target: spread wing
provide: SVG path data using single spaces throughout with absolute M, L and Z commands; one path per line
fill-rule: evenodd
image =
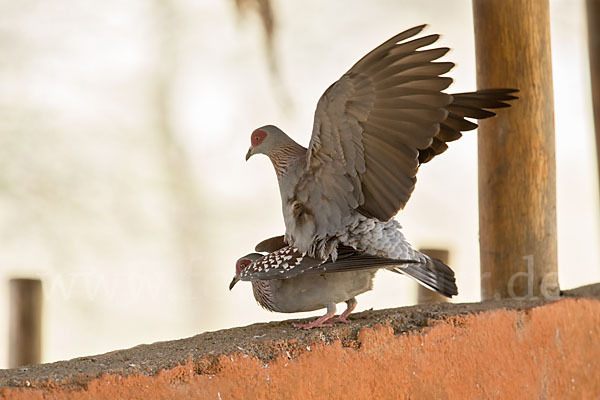
M 320 224 L 314 233 L 322 237 L 331 233 L 331 227 L 338 227 L 353 208 L 365 215 L 386 221 L 404 207 L 414 188 L 419 161 L 419 150 L 428 148 L 448 115 L 446 106 L 452 102 L 452 96 L 441 91 L 449 86 L 452 80 L 441 76 L 455 65 L 448 62 L 433 62 L 447 52 L 447 48 L 418 50 L 435 42 L 439 36 L 435 34 L 408 41 L 423 29 L 423 25 L 398 34 L 375 49 L 360 60 L 322 95 L 317 106 L 305 173 L 296 187 L 296 199 L 302 202 Z
M 448 147 L 447 142 L 454 141 L 462 137 L 462 131 L 468 131 L 476 129 L 479 125 L 465 118 L 480 119 L 490 118 L 497 115 L 487 109 L 494 109 L 510 107 L 507 102 L 519 98 L 513 95 L 519 90 L 502 88 L 500 89 L 486 89 L 473 92 L 452 94 L 452 103 L 447 106 L 448 116 L 440 125 L 440 130 L 435 136 L 430 146 L 425 149 L 420 149 L 419 154 L 419 164 L 426 163 L 436 156 L 444 152 Z

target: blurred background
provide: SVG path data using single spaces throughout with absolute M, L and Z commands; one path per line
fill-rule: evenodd
M 249 284 L 239 284 L 231 293 L 227 289 L 237 258 L 252 251 L 256 242 L 284 232 L 276 177 L 267 158 L 244 159 L 252 129 L 268 123 L 276 124 L 305 146 L 309 141 L 315 104 L 324 90 L 364 54 L 394 34 L 418 24 L 431 24 L 425 33 L 442 33 L 439 45 L 454 49 L 444 58 L 454 62 L 452 93 L 476 89 L 471 0 L 294 1 L 270 0 L 194 1 L 190 0 L 0 1 L 0 320 L 0 369 L 8 366 L 8 279 L 18 277 L 41 278 L 44 289 L 43 362 L 49 362 L 262 321 L 291 318 L 262 310 L 254 301 Z M 600 218 L 589 79 L 584 0 L 551 0 L 557 158 L 560 283 L 563 290 L 600 280 Z M 476 132 L 468 132 L 441 157 L 420 169 L 418 186 L 406 209 L 397 216 L 414 246 L 450 249 L 450 264 L 456 271 L 460 293 L 455 302 L 479 301 Z M 414 304 L 417 288 L 410 280 L 384 271 L 378 274 L 373 291 L 360 297 L 358 310 Z M 293 316 L 320 315 L 321 311 Z

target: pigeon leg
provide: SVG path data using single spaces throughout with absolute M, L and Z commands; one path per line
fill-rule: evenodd
M 327 305 L 327 313 L 311 322 L 306 324 L 293 324 L 294 327 L 304 329 L 310 329 L 320 327 L 328 327 L 332 325 L 329 321 L 335 314 L 336 310 L 336 306 L 333 302 Z
M 327 322 L 332 323 L 349 323 L 351 322 L 346 319 L 356 307 L 357 305 L 357 300 L 354 298 L 352 298 L 346 301 L 347 307 L 347 309 L 338 317 L 334 317 Z

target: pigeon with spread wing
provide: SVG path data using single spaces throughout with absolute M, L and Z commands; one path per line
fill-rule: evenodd
M 460 138 L 461 132 L 475 129 L 477 125 L 468 119 L 490 118 L 496 114 L 489 109 L 509 107 L 508 101 L 515 99 L 515 89 L 490 89 L 467 93 L 450 94 L 442 92 L 453 82 L 451 78 L 442 76 L 453 67 L 453 63 L 435 61 L 447 53 L 448 48 L 422 49 L 436 42 L 438 34 L 414 38 L 424 29 L 422 25 L 396 35 L 363 57 L 322 95 L 316 109 L 312 134 L 308 148 L 302 147 L 276 126 L 266 125 L 253 131 L 246 159 L 256 154 L 266 154 L 272 161 L 278 180 L 286 229 L 284 241 L 301 254 L 322 261 L 336 261 L 339 249 L 342 245 L 373 256 L 413 262 L 425 266 L 431 263 L 429 257 L 413 249 L 400 230 L 402 226 L 392 218 L 405 206 L 413 191 L 419 166 L 447 149 L 447 143 Z

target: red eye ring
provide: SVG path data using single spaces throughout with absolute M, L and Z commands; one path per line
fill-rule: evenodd
M 252 133 L 251 140 L 251 142 L 253 146 L 257 146 L 261 144 L 264 140 L 266 138 L 267 134 L 264 130 L 258 129 Z

